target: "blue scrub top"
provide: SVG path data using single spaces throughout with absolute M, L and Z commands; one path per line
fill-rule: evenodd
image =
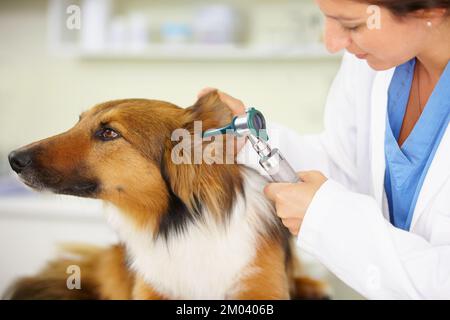
M 441 139 L 448 125 L 450 117 L 450 61 L 447 65 L 428 101 L 421 115 L 410 134 L 400 148 L 397 142 L 405 113 L 410 93 L 416 59 L 413 59 L 396 68 L 388 90 L 388 104 L 385 139 L 385 151 L 386 167 L 384 184 L 388 202 L 391 223 L 399 228 L 409 231 L 416 202 L 425 177 Z

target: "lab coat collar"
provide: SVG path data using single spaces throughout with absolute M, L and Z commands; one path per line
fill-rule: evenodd
M 385 147 L 384 143 L 386 124 L 386 118 L 388 98 L 388 90 L 395 68 L 392 68 L 384 71 L 377 72 L 374 79 L 371 96 L 371 117 L 372 139 L 372 162 L 371 160 L 373 186 L 374 196 L 379 206 L 385 210 L 388 208 L 384 204 L 383 206 L 385 166 Z M 389 217 L 389 212 L 383 212 L 385 217 Z
M 413 229 L 421 214 L 425 211 L 426 207 L 432 198 L 435 197 L 450 175 L 450 130 L 448 125 L 437 149 L 427 173 L 417 200 L 412 219 L 410 230 Z

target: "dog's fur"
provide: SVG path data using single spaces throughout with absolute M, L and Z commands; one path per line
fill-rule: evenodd
M 323 284 L 304 277 L 294 278 L 297 261 L 291 236 L 277 218 L 272 205 L 264 196 L 262 191 L 267 181 L 254 170 L 238 164 L 174 164 L 170 157 L 176 142 L 171 141 L 171 133 L 178 128 L 183 128 L 192 133 L 194 121 L 202 121 L 203 130 L 224 125 L 232 119 L 230 111 L 220 100 L 215 91 L 201 98 L 191 107 L 184 109 L 169 103 L 155 100 L 134 99 L 111 101 L 96 106 L 81 115 L 78 123 L 67 132 L 32 144 L 15 151 L 15 156 L 27 154 L 30 163 L 20 170 L 19 176 L 28 185 L 36 189 L 45 189 L 56 193 L 101 199 L 112 205 L 107 211 L 108 220 L 117 231 L 123 243 L 109 248 L 85 249 L 81 248 L 68 250 L 76 257 L 55 260 L 35 277 L 21 279 L 12 286 L 6 295 L 16 299 L 38 298 L 89 299 L 265 299 L 320 298 L 326 294 Z M 68 290 L 66 286 L 66 267 L 72 264 L 81 266 L 81 290 Z M 121 135 L 106 142 L 98 137 L 104 128 L 111 128 Z

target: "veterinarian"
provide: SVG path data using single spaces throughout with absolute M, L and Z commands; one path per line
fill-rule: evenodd
M 269 128 L 269 136 L 280 135 L 278 147 L 297 170 L 303 182 L 297 184 L 271 183 L 265 189 L 266 196 L 274 201 L 278 215 L 292 234 L 296 235 L 298 245 L 314 256 L 346 283 L 367 298 L 382 299 L 450 299 L 450 130 L 448 126 L 450 115 L 450 0 L 374 0 L 369 2 L 344 0 L 315 0 L 325 16 L 325 43 L 330 52 L 346 51 L 339 71 L 331 87 L 325 109 L 325 131 L 317 136 L 300 136 L 285 128 Z M 245 111 L 241 101 L 219 91 L 222 100 L 238 115 Z M 368 5 L 378 5 L 380 21 L 379 28 L 368 28 Z M 199 96 L 212 89 L 204 88 Z

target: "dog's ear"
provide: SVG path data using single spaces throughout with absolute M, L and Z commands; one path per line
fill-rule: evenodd
M 210 211 L 218 213 L 231 211 L 230 207 L 234 202 L 235 193 L 229 191 L 243 188 L 238 166 L 228 166 L 223 164 L 235 163 L 234 158 L 236 154 L 235 147 L 235 137 L 226 140 L 225 135 L 214 136 L 207 139 L 195 138 L 199 133 L 195 131 L 195 122 L 201 121 L 202 131 L 213 128 L 223 127 L 231 122 L 233 115 L 228 106 L 220 100 L 217 90 L 204 95 L 192 106 L 185 109 L 186 113 L 183 119 L 183 128 L 190 132 L 193 138 L 174 143 L 165 148 L 165 154 L 161 165 L 163 176 L 172 192 L 193 212 L 199 212 L 199 206 L 207 206 Z M 199 151 L 199 159 L 195 159 Z M 232 148 L 228 148 L 230 143 Z
M 214 128 L 222 127 L 231 122 L 233 115 L 230 109 L 226 104 L 221 101 L 216 89 L 198 99 L 196 103 L 192 106 L 187 109 L 189 115 L 189 120 L 191 123 L 195 121 L 202 121 L 202 126 L 203 130 Z

